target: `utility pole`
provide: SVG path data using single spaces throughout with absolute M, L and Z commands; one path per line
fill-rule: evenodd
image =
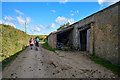
M 25 24 L 25 33 L 27 33 L 26 30 L 26 21 Z

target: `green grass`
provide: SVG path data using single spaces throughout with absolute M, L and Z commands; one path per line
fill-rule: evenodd
M 0 60 L 1 61 L 5 59 L 6 59 L 12 55 L 13 55 L 23 49 L 23 48 L 29 44 L 29 42 L 30 36 L 24 32 L 15 28 L 11 27 L 10 25 L 0 25 L 1 26 L 2 26 L 2 43 L 1 48 L 2 46 L 2 52 L 0 56 L 2 57 L 2 60 Z
M 6 68 L 4 67 L 6 66 L 11 62 L 16 59 L 17 56 L 24 50 L 29 46 L 27 46 L 22 50 L 21 50 L 13 55 L 3 60 L 2 61 L 2 69 Z M 1 62 L 0 61 L 0 63 L 1 63 Z
M 48 50 L 53 51 L 54 51 L 55 53 L 56 49 L 52 48 L 46 43 L 45 44 L 44 42 L 43 47 Z
M 70 50 L 70 47 L 62 47 L 62 50 L 68 50 L 66 51 Z
M 107 68 L 112 71 L 112 72 L 116 74 L 120 74 L 120 66 L 119 66 L 115 64 L 113 64 L 108 61 L 103 60 L 95 56 L 93 56 L 92 55 L 91 60 Z

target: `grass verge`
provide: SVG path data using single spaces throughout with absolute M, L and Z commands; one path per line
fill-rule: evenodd
M 27 45 L 24 49 L 16 53 L 8 58 L 6 58 L 6 59 L 2 61 L 2 69 L 3 69 L 11 62 L 16 59 L 17 56 L 24 50 L 28 47 Z M 0 61 L 0 63 L 1 63 L 1 62 Z
M 112 64 L 111 62 L 103 60 L 95 56 L 92 56 L 91 59 L 93 61 L 96 63 L 97 63 L 107 68 L 113 72 L 115 74 L 119 75 L 120 73 L 120 66 L 116 65 L 117 64 Z
M 55 53 L 56 49 L 52 48 L 47 44 L 49 43 L 43 43 L 43 47 L 48 50 L 53 51 L 54 51 Z

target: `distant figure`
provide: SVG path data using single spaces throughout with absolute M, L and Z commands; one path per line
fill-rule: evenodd
M 35 39 L 35 42 L 36 50 L 38 50 L 39 44 L 39 40 L 37 36 Z
M 32 49 L 33 48 L 34 40 L 31 38 L 29 41 L 30 48 Z

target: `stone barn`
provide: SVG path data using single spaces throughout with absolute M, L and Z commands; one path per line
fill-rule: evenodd
M 89 16 L 71 25 L 67 28 L 64 29 L 60 31 L 58 31 L 53 35 L 51 35 L 56 37 L 51 39 L 56 40 L 52 42 L 53 43 L 55 43 L 54 46 L 58 45 L 57 44 L 57 42 L 61 42 L 65 44 L 69 43 L 69 46 L 72 46 L 72 48 L 77 50 L 84 51 L 88 51 L 89 53 L 89 55 L 95 55 L 105 60 L 107 60 L 115 64 L 120 64 L 117 62 L 120 62 L 118 59 L 119 53 L 119 45 L 120 47 L 119 41 L 120 41 L 119 37 L 120 35 L 118 31 L 119 31 L 118 22 L 119 18 L 118 14 L 120 14 L 120 10 L 119 12 L 118 7 L 120 3 L 120 2 L 117 2 L 117 3 L 110 6 Z M 48 42 L 50 45 L 49 41 L 48 39 Z
M 47 36 L 48 45 L 52 47 L 52 48 L 56 48 L 57 42 L 56 38 L 57 40 L 56 36 L 56 32 L 58 31 L 56 31 L 51 33 Z

